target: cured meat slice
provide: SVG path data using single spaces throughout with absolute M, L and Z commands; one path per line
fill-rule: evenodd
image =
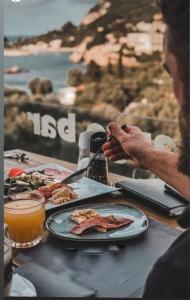
M 41 187 L 37 190 L 46 198 L 48 198 L 52 196 L 53 191 L 58 189 L 62 188 L 62 184 L 60 183 L 54 183 L 47 185 L 48 186 Z
M 101 217 L 95 209 L 91 209 L 87 208 L 88 209 L 78 209 L 72 212 L 71 217 L 72 221 L 78 224 L 80 224 L 85 221 L 93 218 L 94 217 Z M 100 226 L 96 226 L 94 229 L 99 232 L 105 232 L 108 230 Z
M 83 232 L 90 229 L 94 229 L 97 226 L 99 226 L 108 230 L 119 228 L 129 224 L 133 222 L 134 221 L 127 218 L 122 218 L 111 215 L 112 216 L 102 217 L 94 217 L 81 223 L 80 224 L 75 226 L 71 229 L 71 233 L 78 235 L 82 234 Z
M 56 169 L 48 168 L 47 168 L 43 170 L 43 172 L 46 176 L 50 176 L 59 175 L 60 173 L 60 171 Z
M 72 173 L 68 172 L 62 172 L 56 169 L 48 168 L 47 168 L 43 170 L 44 175 L 45 175 L 54 179 L 59 180 L 61 181 L 67 177 Z

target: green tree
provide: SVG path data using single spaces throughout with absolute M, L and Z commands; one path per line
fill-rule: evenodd
M 123 60 L 123 54 L 124 46 L 122 46 L 119 52 L 119 56 L 117 68 L 117 74 L 119 78 L 123 78 L 124 77 L 124 73 Z
M 82 71 L 78 68 L 74 68 L 70 70 L 68 76 L 68 81 L 67 81 L 70 86 L 75 86 L 73 87 L 80 85 L 83 81 L 83 75 Z

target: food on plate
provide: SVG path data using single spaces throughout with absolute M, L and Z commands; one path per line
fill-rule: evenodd
M 62 186 L 61 188 L 57 189 L 52 192 L 52 196 L 49 200 L 51 203 L 56 204 L 60 204 L 68 202 L 72 200 L 77 199 L 77 195 L 73 190 L 73 189 L 68 186 Z
M 13 168 L 9 171 L 8 176 L 10 177 L 14 177 L 22 175 L 20 174 L 25 174 L 26 173 L 23 169 L 17 168 Z
M 51 182 L 49 178 L 39 172 L 32 172 L 28 173 L 24 172 L 26 173 L 20 173 L 22 174 L 13 177 L 12 179 L 16 182 L 20 181 L 21 182 L 27 182 L 31 184 L 31 188 L 32 187 L 36 188 L 42 185 L 45 185 L 50 183 Z M 11 181 L 9 179 L 8 177 L 7 181 Z
M 43 174 L 40 172 L 34 172 L 28 175 L 31 176 L 31 180 L 35 181 L 39 181 L 38 182 L 43 184 L 47 184 L 51 182 L 48 177 Z
M 18 183 L 4 183 L 4 195 L 6 196 L 11 195 L 16 193 L 25 192 L 29 190 L 29 187 L 25 185 L 27 183 L 23 183 L 21 186 L 20 182 Z
M 70 216 L 73 221 L 78 224 L 82 223 L 84 221 L 93 217 L 100 216 L 95 209 L 78 209 L 74 211 L 73 211 Z
M 19 193 L 21 192 L 35 190 L 44 185 L 46 185 L 50 183 L 51 181 L 44 175 L 38 172 L 29 173 L 23 172 L 13 173 L 12 171 L 11 175 L 15 175 L 16 176 L 10 177 L 8 177 L 4 182 L 4 191 L 5 195 L 10 195 L 15 193 Z
M 42 171 L 43 173 L 44 174 L 50 178 L 53 179 L 59 180 L 61 181 L 67 177 L 72 173 L 68 172 L 63 172 L 56 169 L 48 168 L 47 168 Z
M 53 176 L 61 173 L 60 172 L 60 171 L 56 169 L 49 168 L 45 168 L 42 172 L 44 174 L 48 176 Z
M 94 217 L 100 217 L 100 216 L 96 210 L 94 209 L 83 209 L 81 210 L 76 210 L 71 213 L 71 217 L 72 221 L 78 224 L 82 224 L 81 223 Z M 95 227 L 95 230 L 99 232 L 106 232 L 106 229 L 100 226 L 96 226 L 98 227 Z
M 5 196 L 10 196 L 14 194 L 29 191 L 36 190 L 42 194 L 45 198 L 47 202 L 51 202 L 53 204 L 61 204 L 78 198 L 76 193 L 68 186 L 64 185 L 59 182 L 64 178 L 71 174 L 68 172 L 62 172 L 58 170 L 49 168 L 39 171 L 30 171 L 26 172 L 24 169 L 15 168 L 10 170 L 8 178 L 4 180 L 4 192 Z M 59 180 L 57 176 L 61 178 Z
M 38 190 L 45 198 L 47 198 L 51 197 L 54 190 L 58 190 L 58 189 L 62 188 L 62 184 L 57 182 L 55 183 L 51 183 L 45 186 L 40 187 Z
M 79 235 L 90 229 L 94 229 L 97 230 L 97 225 L 99 228 L 103 228 L 106 231 L 113 229 L 116 229 L 132 223 L 134 221 L 133 220 L 126 218 L 117 217 L 112 215 L 108 216 L 102 216 L 98 214 L 86 219 L 71 229 L 71 233 L 76 234 L 74 235 Z M 78 216 L 79 214 L 80 213 L 75 211 L 71 217 L 73 220 L 77 220 L 77 221 L 79 220 Z M 76 213 L 77 215 L 77 219 L 76 218 Z M 95 212 L 91 213 L 94 214 L 94 213 Z M 73 216 L 74 214 L 74 218 Z

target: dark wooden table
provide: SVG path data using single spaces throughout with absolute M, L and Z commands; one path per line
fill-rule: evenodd
M 97 202 L 104 202 L 119 203 L 133 206 L 143 211 L 147 216 L 153 220 L 160 222 L 163 230 L 163 236 L 165 233 L 165 241 L 169 240 L 168 239 L 167 234 L 168 226 L 170 231 L 178 229 L 181 230 L 177 224 L 175 218 L 171 218 L 163 215 L 147 207 L 138 201 L 133 200 L 119 192 L 117 192 L 112 194 L 103 196 L 94 201 Z M 63 166 L 72 170 L 76 170 L 76 165 L 71 163 L 33 153 L 28 152 L 24 151 L 29 157 L 28 163 L 18 163 L 18 161 L 11 159 L 4 159 L 4 171 L 7 172 L 12 168 L 17 167 L 24 168 L 28 168 L 38 166 L 44 164 L 51 163 L 55 163 Z M 22 258 L 22 252 L 18 249 L 13 252 L 14 254 L 14 259 L 13 259 L 15 266 L 22 268 L 22 266 L 26 270 L 25 266 L 25 262 Z M 143 286 L 137 284 L 137 294 L 128 294 L 124 289 L 124 294 L 128 297 L 138 297 L 142 295 Z M 116 174 L 109 173 L 109 180 L 114 183 L 122 180 L 126 178 Z M 49 235 L 46 229 L 44 229 L 44 235 L 41 243 L 42 243 L 43 248 L 47 249 L 48 245 Z M 142 264 L 146 264 L 152 258 L 151 266 L 155 261 L 150 254 L 150 258 L 146 256 L 144 257 L 143 251 L 139 250 L 140 252 L 138 255 L 142 256 Z M 153 234 L 154 239 L 153 242 L 154 248 L 150 251 L 157 251 L 158 246 L 163 243 L 158 244 L 157 235 Z M 136 281 L 137 275 L 131 275 L 131 281 Z M 133 253 L 134 249 L 130 250 L 130 246 L 127 250 L 127 258 L 130 251 Z M 145 250 L 149 249 L 149 246 L 152 247 L 152 243 L 146 247 Z M 173 237 L 170 236 L 169 239 L 173 240 Z M 160 255 L 160 251 L 157 256 L 158 258 Z M 168 247 L 171 242 L 166 246 Z M 126 258 L 124 258 L 126 264 Z M 136 270 L 136 271 L 138 275 L 138 270 Z M 147 274 L 143 276 L 147 277 Z M 101 287 L 100 289 L 100 295 L 101 293 Z M 148 259 L 148 261 L 145 260 Z M 128 264 L 129 267 L 129 261 Z

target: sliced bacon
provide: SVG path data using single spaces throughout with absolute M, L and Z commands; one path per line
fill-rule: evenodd
M 110 215 L 112 216 L 102 217 L 94 217 L 89 220 L 86 220 L 81 223 L 80 224 L 75 226 L 71 229 L 71 233 L 78 235 L 82 234 L 83 232 L 90 229 L 94 229 L 96 226 L 100 226 L 100 227 L 105 229 L 108 230 L 119 228 L 129 224 L 133 222 L 134 221 L 127 218 L 123 218 L 117 217 Z

